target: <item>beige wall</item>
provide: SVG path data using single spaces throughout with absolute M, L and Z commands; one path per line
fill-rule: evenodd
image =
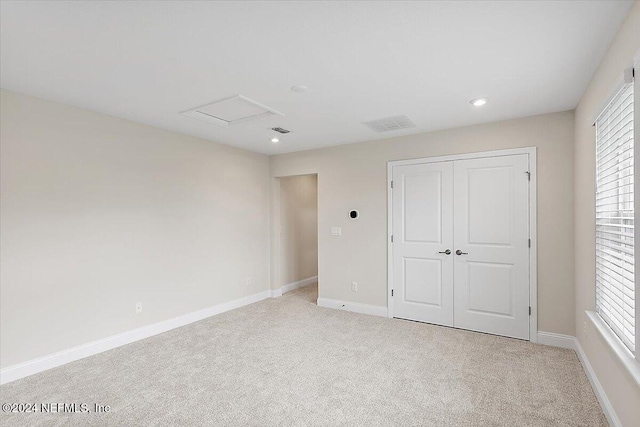
M 595 150 L 595 128 L 591 125 L 595 116 L 622 77 L 623 70 L 633 65 L 634 57 L 640 51 L 640 4 L 636 2 L 593 77 L 576 110 L 575 117 L 575 181 L 576 185 L 575 208 L 575 242 L 576 314 L 577 336 L 620 420 L 624 426 L 638 425 L 640 418 L 640 389 L 616 359 L 614 355 L 585 315 L 585 310 L 593 310 L 595 306 L 595 198 L 594 190 Z M 636 93 L 640 92 L 638 85 L 639 80 L 636 76 Z M 636 122 L 640 109 L 636 104 Z
M 269 160 L 266 156 L 2 90 L 0 110 L 1 146 L 1 331 L 1 362 L 3 367 L 268 289 L 269 249 Z M 143 302 L 143 313 L 135 314 L 135 302 Z M 252 277 L 251 287 L 246 285 L 246 277 Z
M 386 161 L 512 148 L 536 146 L 538 158 L 538 327 L 543 331 L 574 335 L 573 200 L 573 112 L 557 113 L 436 132 L 333 147 L 309 151 L 273 156 L 271 160 L 272 177 L 318 173 L 319 280 L 321 297 L 380 306 L 387 305 L 387 194 Z M 352 208 L 360 210 L 360 220 L 350 221 L 347 214 Z M 330 226 L 342 227 L 342 237 L 330 237 Z M 351 281 L 358 281 L 358 293 L 351 292 Z
M 280 241 L 281 254 L 280 277 L 280 286 L 290 284 L 310 277 L 317 276 L 318 254 L 317 212 L 317 175 L 304 175 L 280 179 Z

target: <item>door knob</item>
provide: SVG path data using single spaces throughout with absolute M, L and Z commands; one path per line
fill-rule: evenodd
M 469 253 L 463 252 L 460 250 L 456 250 L 456 255 L 465 255 Z
M 444 250 L 446 251 L 441 251 L 437 253 L 449 255 L 451 254 L 451 250 L 449 249 Z

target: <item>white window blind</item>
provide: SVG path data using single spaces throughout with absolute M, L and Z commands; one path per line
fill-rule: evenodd
M 635 353 L 635 292 L 634 269 L 634 101 L 633 84 L 626 83 L 596 119 L 596 298 L 596 310 L 605 321 L 631 351 Z

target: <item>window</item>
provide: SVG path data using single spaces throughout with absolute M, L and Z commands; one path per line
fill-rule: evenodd
M 635 353 L 635 291 L 634 268 L 634 90 L 632 81 L 624 84 L 596 119 L 596 252 L 596 311 L 629 349 Z

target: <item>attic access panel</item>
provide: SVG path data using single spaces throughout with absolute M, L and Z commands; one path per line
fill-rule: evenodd
M 220 100 L 183 112 L 186 116 L 209 122 L 222 127 L 228 127 L 239 124 L 263 119 L 274 116 L 284 116 L 284 114 L 278 111 L 265 106 L 242 95 L 238 95 Z

